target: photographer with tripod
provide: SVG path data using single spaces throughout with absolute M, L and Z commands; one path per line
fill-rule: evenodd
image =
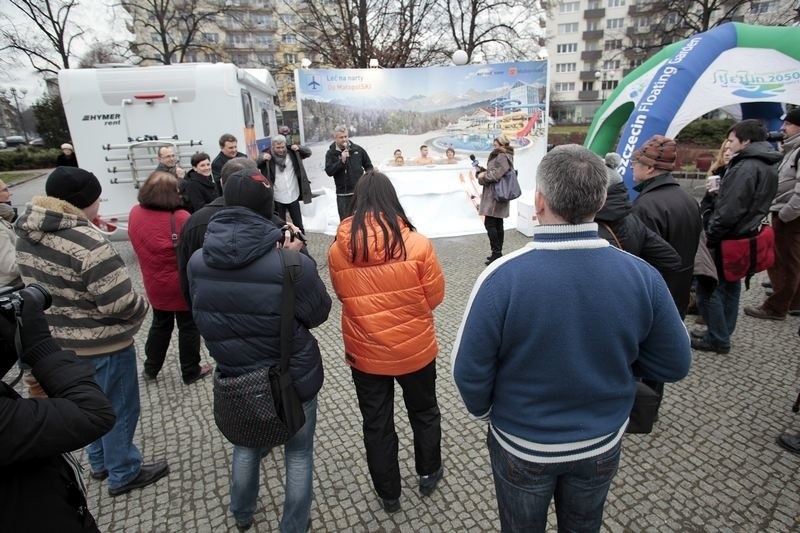
M 29 532 L 53 531 L 68 532 L 95 532 L 99 530 L 87 506 L 84 486 L 80 473 L 81 468 L 69 452 L 85 446 L 108 432 L 115 424 L 115 413 L 110 403 L 94 379 L 95 370 L 92 365 L 77 359 L 74 352 L 62 350 L 51 336 L 43 310 L 50 306 L 50 294 L 40 286 L 32 285 L 17 292 L 0 295 L 0 375 L 4 376 L 17 361 L 31 368 L 34 376 L 49 398 L 23 399 L 7 382 L 0 383 L 0 519 L 0 531 Z

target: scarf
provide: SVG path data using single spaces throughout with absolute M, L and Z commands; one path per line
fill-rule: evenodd
M 286 165 L 286 159 L 288 154 L 288 150 L 284 155 L 280 156 L 274 153 L 272 154 L 272 158 L 275 163 L 280 169 L 280 171 L 285 171 Z

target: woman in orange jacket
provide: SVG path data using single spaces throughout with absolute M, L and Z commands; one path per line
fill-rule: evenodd
M 369 171 L 358 182 L 353 200 L 354 215 L 342 221 L 328 255 L 329 268 L 333 287 L 343 306 L 342 325 L 346 361 L 350 366 L 363 420 L 364 439 L 371 478 L 385 510 L 390 513 L 400 510 L 400 475 L 398 459 L 398 439 L 394 426 L 393 412 L 394 380 L 400 384 L 414 436 L 415 462 L 420 492 L 426 496 L 431 494 L 442 477 L 440 413 L 435 392 L 435 360 L 438 350 L 432 311 L 444 298 L 444 277 L 431 242 L 417 232 L 405 214 L 392 184 L 383 173 Z

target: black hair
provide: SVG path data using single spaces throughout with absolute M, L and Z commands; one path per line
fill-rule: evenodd
M 358 180 L 353 197 L 353 218 L 350 232 L 352 252 L 351 261 L 355 262 L 360 255 L 364 261 L 369 260 L 367 219 L 370 218 L 370 225 L 376 224 L 382 233 L 385 246 L 384 251 L 384 260 L 388 262 L 393 258 L 406 259 L 406 249 L 402 234 L 401 222 L 412 231 L 416 229 L 407 217 L 390 180 L 384 173 L 369 171 Z
M 201 162 L 207 159 L 210 160 L 210 156 L 206 153 L 202 152 L 198 152 L 193 154 L 190 160 L 191 166 L 195 167 Z
M 746 119 L 737 123 L 728 130 L 727 134 L 733 133 L 739 141 L 746 141 L 755 142 L 766 141 L 768 132 L 767 129 L 761 121 L 757 119 Z

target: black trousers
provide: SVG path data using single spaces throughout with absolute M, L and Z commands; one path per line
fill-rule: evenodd
M 490 216 L 484 216 L 484 225 L 487 231 L 490 243 L 491 254 L 499 257 L 502 253 L 504 238 L 504 219 Z
M 337 207 L 340 221 L 352 215 L 353 213 L 353 204 L 352 206 L 353 195 L 351 194 L 349 195 L 337 195 Z
M 179 358 L 183 380 L 195 378 L 200 371 L 200 335 L 190 311 L 164 311 L 153 308 L 153 319 L 145 345 L 146 359 L 144 363 L 144 371 L 151 376 L 156 376 L 163 366 L 172 335 L 174 324 L 177 321 L 178 329 L 178 338 Z
M 415 372 L 400 376 L 385 376 L 369 374 L 351 368 L 363 421 L 364 441 L 370 475 L 378 495 L 384 499 L 398 499 L 401 492 L 401 482 L 398 459 L 398 439 L 394 424 L 394 379 L 400 384 L 413 434 L 416 471 L 418 475 L 430 475 L 441 467 L 441 419 L 435 392 L 436 373 L 434 360 L 427 366 Z
M 287 204 L 275 202 L 275 209 L 278 216 L 284 220 L 286 220 L 286 213 L 288 212 L 292 223 L 299 228 L 305 234 L 303 223 L 299 199 Z

